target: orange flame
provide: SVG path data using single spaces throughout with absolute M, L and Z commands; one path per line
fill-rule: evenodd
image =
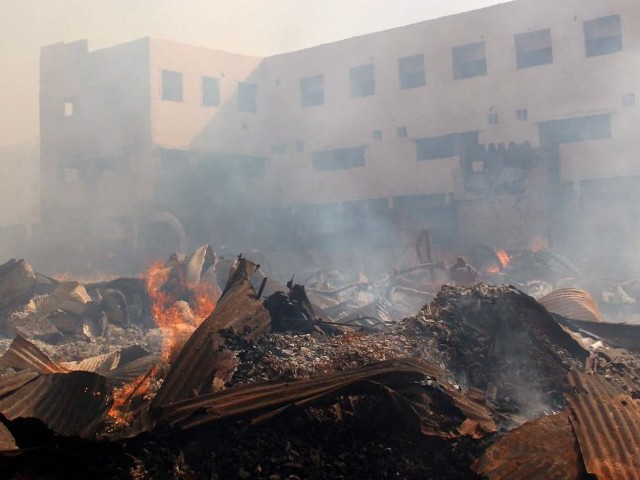
M 155 367 L 152 371 L 145 375 L 139 376 L 136 379 L 120 388 L 114 390 L 113 397 L 113 404 L 108 414 L 112 421 L 119 425 L 129 425 L 128 406 L 132 398 L 137 392 L 141 395 L 149 391 L 151 386 L 151 379 L 155 372 Z
M 172 266 L 167 266 L 159 261 L 150 266 L 144 276 L 148 295 L 152 302 L 151 312 L 154 321 L 163 333 L 163 344 L 161 350 L 161 364 L 169 361 L 179 345 L 188 338 L 191 334 L 211 313 L 215 307 L 219 292 L 215 287 L 207 283 L 200 283 L 193 285 L 187 285 L 184 276 L 178 275 L 174 278 L 176 271 L 172 272 Z M 134 395 L 143 395 L 150 390 L 152 380 L 156 374 L 156 367 L 151 372 L 114 391 L 114 403 L 109 413 L 110 417 L 118 424 L 127 424 L 127 407 Z M 190 303 L 176 301 L 164 288 L 168 281 L 175 281 L 179 283 L 178 287 L 186 287 L 190 294 L 191 299 Z
M 511 258 L 508 253 L 504 250 L 498 250 L 497 249 L 496 254 L 500 262 L 503 269 L 506 268 L 509 264 L 511 260 Z
M 537 253 L 548 248 L 548 240 L 544 237 L 540 235 L 536 235 L 531 239 L 530 244 L 531 249 L 532 253 Z

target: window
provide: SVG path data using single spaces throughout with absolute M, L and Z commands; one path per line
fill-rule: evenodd
M 607 138 L 611 138 L 611 123 L 609 114 L 587 116 L 542 122 L 539 125 L 540 144 L 543 146 Z
M 312 167 L 314 171 L 322 171 L 348 169 L 359 167 L 364 167 L 365 163 L 364 156 L 364 147 L 357 147 L 336 149 L 316 152 L 312 152 Z
M 271 153 L 275 155 L 281 155 L 285 153 L 286 153 L 286 145 L 284 144 L 279 144 L 275 145 L 271 145 Z
M 516 55 L 518 69 L 528 68 L 540 65 L 549 64 L 553 63 L 553 56 L 551 38 L 551 33 L 550 29 L 537 30 L 539 31 L 523 33 L 515 35 Z
M 78 181 L 80 177 L 80 173 L 78 168 L 75 168 L 71 166 L 65 165 L 60 165 L 59 168 L 59 181 L 66 183 L 70 183 Z
M 252 83 L 240 82 L 238 84 L 238 110 L 245 112 L 257 112 L 257 85 Z
M 396 128 L 396 133 L 397 137 L 401 138 L 405 138 L 408 136 L 407 127 L 405 126 L 399 126 L 397 127 Z
M 516 120 L 526 122 L 528 119 L 528 113 L 527 109 L 519 109 L 517 110 L 516 111 Z
M 323 75 L 316 75 L 318 76 L 307 77 L 300 80 L 301 106 L 306 107 L 317 105 L 322 105 L 324 102 Z
M 168 70 L 162 70 L 161 79 L 162 83 L 161 88 L 162 89 L 161 96 L 162 100 L 168 101 L 181 102 L 183 101 L 183 78 L 182 73 Z
M 382 131 L 380 130 L 376 130 L 372 132 L 372 137 L 374 141 L 381 141 L 382 139 Z
M 204 76 L 201 80 L 202 98 L 201 98 L 203 106 L 219 106 L 220 100 L 220 82 L 218 78 Z
M 486 75 L 487 69 L 485 49 L 485 42 L 478 42 L 452 48 L 453 75 L 455 80 L 465 79 L 479 76 Z
M 63 111 L 64 117 L 72 117 L 77 115 L 77 105 L 78 101 L 77 97 L 69 97 L 64 99 L 63 107 Z
M 457 156 L 461 155 L 470 147 L 478 144 L 478 131 L 470 131 L 434 137 L 421 138 L 416 140 L 417 156 L 417 160 L 427 160 Z
M 374 64 L 369 64 L 361 66 L 350 68 L 351 97 L 353 98 L 369 96 L 375 94 L 375 89 Z
M 487 123 L 490 125 L 495 125 L 499 124 L 499 115 L 496 113 L 490 113 L 487 117 Z
M 611 15 L 584 22 L 585 48 L 588 57 L 614 53 L 622 50 L 622 39 L 621 20 L 619 15 Z
M 423 86 L 426 84 L 426 80 L 424 60 L 424 54 L 420 54 L 418 55 L 409 56 L 398 59 L 398 64 L 400 83 L 400 89 L 408 89 Z
M 627 93 L 622 96 L 622 105 L 625 107 L 630 107 L 635 106 L 636 102 L 635 95 L 634 93 Z
M 295 142 L 295 147 L 297 152 L 304 152 L 305 148 L 304 141 L 299 140 Z

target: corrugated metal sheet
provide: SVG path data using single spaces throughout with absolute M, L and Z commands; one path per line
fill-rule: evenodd
M 529 422 L 514 430 L 487 449 L 474 466 L 476 473 L 486 476 L 489 480 L 548 480 L 552 479 L 575 480 L 584 478 L 585 472 L 579 448 L 570 423 L 568 412 L 564 411 L 557 415 L 551 415 Z
M 343 395 L 372 394 L 392 398 L 395 405 L 408 415 L 416 420 L 416 426 L 420 426 L 425 434 L 449 438 L 459 435 L 470 435 L 476 438 L 496 431 L 497 427 L 484 403 L 473 396 L 467 396 L 442 379 L 443 371 L 435 365 L 421 363 L 406 359 L 396 359 L 380 362 L 367 366 L 320 376 L 305 380 L 290 382 L 251 384 L 175 403 L 164 408 L 164 420 L 183 429 L 217 421 L 224 418 L 246 415 L 253 417 L 254 422 L 265 421 L 291 407 L 302 407 L 334 400 Z M 425 403 L 420 395 L 430 397 Z
M 17 336 L 12 342 L 9 349 L 0 359 L 0 366 L 21 370 L 25 369 L 43 373 L 61 373 L 67 371 L 55 363 L 44 353 L 37 347 L 22 336 Z
M 18 448 L 14 438 L 10 431 L 8 430 L 4 424 L 0 423 L 0 452 L 4 452 L 16 450 Z
M 572 371 L 569 375 L 569 380 L 575 391 L 566 396 L 569 403 L 570 420 L 577 438 L 587 472 L 601 479 L 617 479 L 636 480 L 640 479 L 640 405 L 638 400 L 620 392 L 598 374 L 588 374 Z
M 39 375 L 37 372 L 27 370 L 26 370 L 12 374 L 7 374 L 0 377 L 0 398 L 4 397 L 7 394 L 16 390 L 20 388 L 27 383 L 35 378 Z
M 230 279 L 214 311 L 193 333 L 178 355 L 157 394 L 151 402 L 151 406 L 154 411 L 159 408 L 169 404 L 209 390 L 216 370 L 216 358 L 220 351 L 224 349 L 225 340 L 221 333 L 238 335 L 248 340 L 252 339 L 269 330 L 271 316 L 256 297 L 256 293 L 249 283 L 250 276 L 256 270 L 256 265 L 241 257 L 238 267 L 230 273 Z
M 0 413 L 11 421 L 17 418 L 35 418 L 40 420 L 55 432 L 64 435 L 75 435 L 91 439 L 97 427 L 104 419 L 112 403 L 112 390 L 105 377 L 89 372 L 62 373 L 38 375 L 0 398 Z
M 565 288 L 551 292 L 538 300 L 549 312 L 558 314 L 571 319 L 594 322 L 602 322 L 603 318 L 596 301 L 589 293 L 581 289 L 569 288 Z
M 596 338 L 602 340 L 612 346 L 617 346 L 638 352 L 640 349 L 640 325 L 599 322 L 590 322 L 578 320 L 569 320 L 568 318 L 567 322 L 581 333 L 587 332 Z

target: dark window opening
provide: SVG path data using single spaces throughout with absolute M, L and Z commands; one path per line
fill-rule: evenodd
M 622 105 L 625 107 L 631 107 L 636 105 L 636 101 L 635 94 L 633 93 L 628 93 L 622 96 Z
M 238 85 L 238 107 L 239 111 L 246 112 L 257 112 L 257 85 L 253 83 L 239 82 Z
M 398 63 L 400 83 L 401 89 L 408 89 L 423 86 L 426 84 L 426 76 L 425 72 L 424 55 L 420 54 L 401 58 L 399 58 Z
M 206 77 L 202 77 L 202 86 L 201 84 L 202 92 L 202 106 L 219 106 L 220 100 L 220 82 L 218 78 L 208 77 L 204 76 Z
M 271 153 L 275 155 L 279 155 L 287 153 L 286 152 L 286 145 L 284 144 L 279 144 L 275 145 L 271 145 Z
M 225 174 L 216 180 L 224 183 L 224 176 L 228 176 L 249 177 L 262 177 L 265 175 L 267 166 L 267 158 L 263 157 L 231 154 L 206 154 L 197 159 L 197 170 L 198 174 L 202 174 L 209 178 L 215 177 L 218 171 Z
M 465 79 L 480 76 L 486 75 L 487 71 L 486 55 L 485 50 L 485 42 L 478 42 L 452 48 L 453 75 L 455 80 Z
M 405 126 L 399 126 L 397 127 L 396 128 L 396 133 L 397 137 L 402 138 L 406 138 L 408 135 L 407 127 Z
M 316 152 L 312 152 L 312 167 L 314 171 L 322 171 L 348 169 L 359 167 L 364 167 L 365 163 L 364 155 L 365 147 L 357 147 L 336 149 Z
M 354 98 L 370 96 L 375 94 L 375 87 L 374 64 L 369 64 L 361 66 L 350 68 L 351 97 Z
M 182 73 L 168 70 L 162 70 L 161 79 L 161 95 L 162 100 L 168 101 L 183 102 L 183 77 Z
M 417 156 L 417 160 L 427 160 L 452 157 L 462 155 L 470 147 L 478 144 L 478 139 L 479 135 L 478 131 L 463 132 L 434 137 L 421 138 L 416 140 Z
M 380 130 L 376 130 L 372 132 L 372 137 L 374 141 L 381 141 L 382 139 L 382 131 Z
M 305 142 L 300 140 L 295 142 L 296 151 L 299 152 L 304 152 L 305 148 L 304 143 Z
M 551 146 L 557 144 L 586 141 L 591 140 L 611 138 L 611 119 L 609 114 L 587 116 L 542 122 L 539 125 L 539 130 L 540 142 L 542 146 Z
M 323 75 L 316 75 L 318 76 L 307 77 L 300 80 L 301 106 L 306 107 L 324 104 L 324 90 Z
M 517 110 L 516 111 L 516 120 L 526 122 L 528 119 L 528 113 L 527 109 L 519 109 Z
M 584 22 L 585 47 L 587 56 L 595 56 L 614 53 L 622 50 L 622 35 L 621 20 L 619 15 L 611 15 Z
M 490 125 L 495 125 L 499 124 L 499 115 L 496 113 L 492 113 L 487 116 L 487 123 Z
M 539 31 L 523 33 L 515 35 L 515 39 L 517 63 L 517 69 L 528 68 L 541 65 L 553 63 L 553 57 L 551 35 L 550 29 L 537 30 Z

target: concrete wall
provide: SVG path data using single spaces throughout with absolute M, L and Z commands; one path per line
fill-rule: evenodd
M 630 131 L 637 125 L 638 108 L 622 108 L 622 94 L 640 91 L 640 4 L 634 1 L 604 2 L 597 0 L 573 0 L 558 2 L 543 0 L 520 0 L 506 4 L 267 58 L 263 65 L 267 99 L 271 113 L 270 127 L 273 144 L 286 144 L 287 154 L 272 157 L 274 183 L 284 170 L 295 182 L 287 182 L 287 197 L 270 197 L 275 202 L 296 204 L 345 200 L 395 195 L 400 192 L 410 194 L 452 192 L 457 159 L 417 162 L 413 139 L 471 130 L 480 130 L 480 143 L 529 142 L 535 146 L 539 143 L 537 122 L 602 113 L 612 114 L 612 139 L 563 146 L 563 175 L 565 180 L 632 173 L 637 170 L 633 152 L 638 149 Z M 585 57 L 583 21 L 618 13 L 622 17 L 624 46 L 622 52 L 594 57 Z M 553 63 L 517 70 L 514 34 L 551 28 Z M 356 145 L 366 145 L 366 167 L 330 172 L 312 172 L 308 152 Z M 486 43 L 487 75 L 460 80 L 453 80 L 451 47 L 480 41 Z M 424 53 L 427 79 L 424 87 L 400 90 L 398 76 L 398 57 Z M 348 68 L 370 63 L 375 65 L 376 94 L 363 98 L 350 98 Z M 324 105 L 300 107 L 300 78 L 324 74 Z M 409 139 L 398 139 L 395 133 L 398 126 L 407 127 Z M 516 121 L 517 109 L 527 109 L 528 121 Z M 489 125 L 487 116 L 494 113 L 499 117 L 498 125 Z M 374 130 L 382 131 L 382 141 L 374 142 L 371 135 Z M 295 142 L 304 142 L 305 153 L 296 152 Z M 601 160 L 604 151 L 609 153 L 606 163 Z
M 147 178 L 151 148 L 148 40 L 141 40 L 89 53 L 86 41 L 43 47 L 41 55 L 41 90 L 40 99 L 43 219 L 53 229 L 60 227 L 54 236 L 91 235 L 99 230 L 101 236 L 119 238 L 125 232 L 130 236 L 135 209 L 144 199 L 145 192 L 141 180 Z

